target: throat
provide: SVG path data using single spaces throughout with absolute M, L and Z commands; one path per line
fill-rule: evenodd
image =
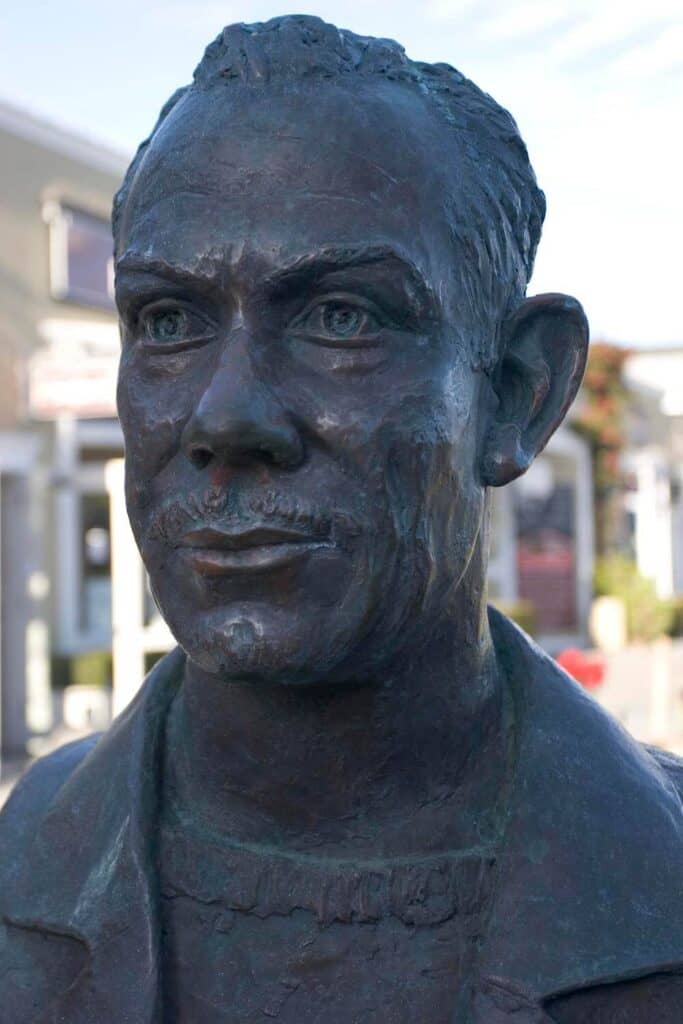
M 165 796 L 178 808 L 181 821 L 233 841 L 303 854 L 371 858 L 417 857 L 455 851 L 478 850 L 495 844 L 503 822 L 508 780 L 511 776 L 512 708 L 491 651 L 465 689 L 463 678 L 443 657 L 430 666 L 418 659 L 400 676 L 390 676 L 371 686 L 308 690 L 264 689 L 198 676 L 190 666 L 167 721 L 164 781 Z M 220 703 L 220 713 L 211 713 L 214 704 Z

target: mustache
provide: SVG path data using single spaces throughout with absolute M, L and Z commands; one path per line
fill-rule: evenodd
M 294 529 L 320 540 L 330 539 L 339 541 L 357 536 L 361 531 L 361 524 L 355 516 L 345 512 L 327 510 L 296 497 L 272 490 L 249 494 L 225 490 L 212 489 L 202 494 L 188 494 L 171 499 L 154 512 L 148 523 L 147 538 L 173 546 L 189 531 L 200 528 L 239 529 L 256 525 Z

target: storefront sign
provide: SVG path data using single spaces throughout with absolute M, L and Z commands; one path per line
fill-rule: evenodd
M 116 415 L 115 397 L 119 350 L 118 328 L 112 323 L 75 321 L 50 319 L 43 322 L 39 330 L 47 343 L 30 359 L 28 373 L 29 413 L 35 419 L 52 419 L 64 412 L 80 418 L 112 417 Z

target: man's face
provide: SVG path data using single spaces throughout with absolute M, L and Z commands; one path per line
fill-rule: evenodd
M 284 683 L 361 680 L 450 608 L 477 541 L 484 500 L 477 472 L 480 376 L 472 370 L 471 347 L 458 331 L 456 254 L 442 211 L 443 190 L 464 191 L 458 156 L 420 97 L 388 83 L 385 92 L 317 85 L 315 89 L 231 87 L 206 94 L 188 94 L 158 132 L 132 185 L 120 228 L 116 294 L 124 329 L 118 400 L 126 440 L 128 513 L 161 610 L 177 639 L 197 664 L 231 678 Z

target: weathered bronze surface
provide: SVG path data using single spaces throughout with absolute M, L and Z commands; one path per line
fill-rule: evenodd
M 484 1024 L 592 1021 L 646 1023 L 683 1021 L 683 765 L 637 744 L 514 626 L 485 605 L 489 493 L 524 472 L 564 417 L 582 378 L 589 330 L 579 303 L 558 293 L 525 298 L 545 208 L 516 125 L 493 100 L 449 66 L 414 63 L 391 41 L 362 38 L 306 16 L 226 29 L 206 52 L 191 86 L 174 94 L 129 171 L 115 206 L 117 301 L 123 326 L 118 406 L 125 435 L 128 512 L 158 603 L 180 646 L 154 668 L 133 704 L 102 737 L 66 747 L 29 770 L 0 817 L 0 1020 L 7 1022 L 238 1024 L 274 1020 L 287 1024 Z

